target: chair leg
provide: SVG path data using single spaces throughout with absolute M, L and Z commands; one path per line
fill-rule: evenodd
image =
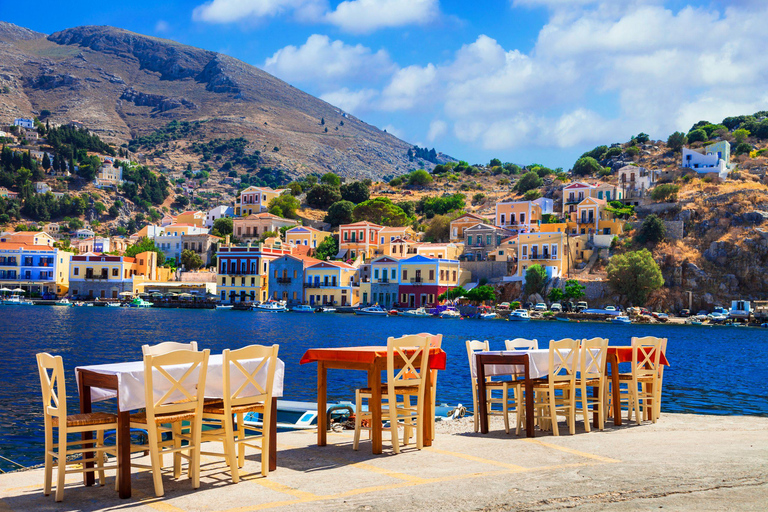
M 238 439 L 244 439 L 246 436 L 246 432 L 244 420 L 244 413 L 238 413 L 236 416 L 238 435 Z M 241 442 L 238 447 L 238 452 L 237 457 L 238 467 L 241 468 L 244 466 L 245 454 L 245 444 Z M 262 435 L 270 426 L 264 421 L 266 417 L 263 413 L 262 418 Z M 265 410 L 267 408 L 265 404 Z
M 474 413 L 473 415 L 474 431 L 476 434 L 479 430 L 479 416 L 478 418 L 479 410 L 479 405 L 477 393 L 477 384 L 476 379 L 473 379 L 473 405 Z
M 174 449 L 181 448 L 182 444 L 181 436 L 182 428 L 180 421 L 172 424 L 173 445 Z M 175 451 L 172 456 L 173 458 L 173 474 L 176 479 L 181 478 L 181 471 L 182 457 L 180 451 Z
M 355 429 L 353 443 L 353 450 L 357 451 L 359 447 L 359 443 L 362 423 L 362 399 L 358 390 L 356 393 L 355 424 Z
M 508 392 L 509 388 L 506 384 L 502 389 L 502 413 L 504 418 L 505 432 L 507 434 L 509 434 L 509 421 Z
M 103 459 L 106 454 L 102 451 L 94 452 L 94 456 L 97 458 L 96 465 L 98 469 L 99 485 L 104 487 L 105 483 L 104 461 Z M 96 446 L 100 448 L 104 446 L 104 431 L 98 429 L 96 439 Z
M 148 424 L 147 427 L 149 442 L 150 456 L 154 486 L 156 497 L 160 497 L 164 495 L 161 471 L 162 472 L 161 460 L 159 451 L 160 451 L 157 426 Z
M 521 385 L 517 384 L 515 393 L 516 397 L 516 429 L 515 433 L 519 436 L 525 413 L 524 407 L 523 390 Z
M 191 478 L 193 482 L 193 489 L 199 488 L 200 484 L 201 434 L 202 436 L 202 418 L 196 416 L 191 425 L 192 431 L 192 440 L 190 448 L 190 454 Z
M 549 408 L 549 416 L 552 428 L 553 436 L 559 436 L 559 431 L 557 418 L 555 396 L 551 390 L 548 394 Z
M 263 427 L 261 439 L 261 473 L 265 478 L 269 472 L 270 446 L 270 430 L 269 426 L 271 421 L 271 408 L 265 405 L 262 423 Z M 245 444 L 241 443 L 241 447 L 245 448 Z
M 233 423 L 233 416 L 230 414 L 224 414 L 222 420 L 224 431 L 223 446 L 225 454 L 226 460 L 230 468 L 231 477 L 234 484 L 239 482 L 238 454 L 235 449 L 235 433 Z M 237 443 L 242 446 L 244 443 Z
M 637 383 L 633 381 L 632 397 L 631 397 L 634 410 L 635 417 L 637 425 L 641 425 L 642 417 L 639 402 L 639 393 Z
M 395 454 L 400 454 L 399 442 L 397 406 L 396 397 L 388 397 L 387 401 L 389 405 L 388 409 L 390 421 L 391 442 L 393 446 L 393 450 Z M 421 437 L 419 432 L 417 432 L 417 444 L 421 449 L 420 442 Z M 369 403 L 369 409 L 370 407 L 370 401 Z
M 58 434 L 57 446 L 56 450 L 57 456 L 57 481 L 55 497 L 55 501 L 60 502 L 63 500 L 65 480 L 67 460 L 66 455 L 66 443 L 67 437 L 66 432 L 59 429 Z
M 45 423 L 45 457 L 44 490 L 44 495 L 46 496 L 50 495 L 52 485 L 53 455 L 50 453 L 54 450 L 53 443 L 53 433 L 50 419 L 46 416 Z
M 568 409 L 568 413 L 569 431 L 571 435 L 575 435 L 575 421 L 576 405 L 576 401 L 575 390 L 573 391 L 568 391 L 568 403 L 569 401 Z
M 581 405 L 582 409 L 584 426 L 586 432 L 590 432 L 590 420 L 589 416 L 590 414 L 589 407 L 589 403 L 586 384 L 580 387 L 581 397 Z
M 416 443 L 419 450 L 423 449 L 424 443 L 424 436 L 423 434 L 425 421 L 429 421 L 429 418 L 425 418 L 424 401 L 419 397 L 417 401 L 416 410 L 417 408 L 416 417 Z

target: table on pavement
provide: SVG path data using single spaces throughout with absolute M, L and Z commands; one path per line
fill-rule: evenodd
M 614 426 L 622 426 L 619 382 L 620 384 L 618 363 L 632 362 L 632 346 L 609 346 L 607 351 L 606 362 L 606 372 L 609 373 L 611 380 L 611 388 L 613 411 Z M 661 352 L 659 360 L 659 364 L 666 366 L 670 366 L 665 353 Z
M 89 413 L 92 409 L 92 402 L 116 398 L 118 409 L 117 448 L 119 492 L 121 498 L 131 497 L 130 422 L 130 411 L 145 408 L 144 371 L 144 361 L 131 361 L 127 362 L 77 367 L 75 371 L 80 399 L 80 413 Z M 270 471 L 276 470 L 276 399 L 283 396 L 284 362 L 278 359 L 273 386 L 272 411 L 270 429 Z M 219 354 L 209 356 L 206 380 L 205 398 L 224 398 L 223 383 L 223 356 Z M 232 372 L 231 388 L 236 389 L 245 382 L 245 376 L 239 372 Z M 240 362 L 248 369 L 255 371 L 261 359 L 255 359 L 251 361 Z M 256 377 L 260 384 L 266 385 L 266 365 Z M 85 485 L 94 485 L 94 472 L 84 474 Z M 170 384 L 166 380 L 167 389 L 155 389 L 156 396 L 162 396 L 169 388 Z M 83 439 L 91 439 L 92 433 L 83 433 Z M 186 379 L 190 384 L 197 381 L 197 377 Z M 250 385 L 254 395 L 259 393 Z M 240 396 L 247 396 L 247 390 Z

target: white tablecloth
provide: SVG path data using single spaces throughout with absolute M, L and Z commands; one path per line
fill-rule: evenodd
M 144 368 L 143 360 L 129 362 L 77 367 L 75 371 L 80 370 L 87 370 L 107 375 L 117 375 L 119 392 L 118 409 L 122 412 L 146 407 L 145 393 Z M 206 380 L 205 398 L 223 398 L 223 354 L 209 355 Z M 283 384 L 285 368 L 284 362 L 278 358 L 273 385 L 273 397 L 278 398 L 283 396 Z M 156 399 L 160 399 L 171 387 L 167 379 L 157 372 L 154 381 L 156 386 L 154 393 Z M 230 369 L 231 383 L 231 395 L 246 381 L 245 376 L 233 364 Z M 91 387 L 91 398 L 94 402 L 113 398 L 118 394 L 113 390 Z M 168 374 L 177 379 L 184 375 L 189 366 L 167 367 Z M 245 369 L 252 372 L 257 368 L 262 359 L 240 361 Z M 260 386 L 265 386 L 267 369 L 266 364 L 255 377 Z M 250 383 L 238 396 L 252 396 L 259 393 Z M 197 380 L 197 368 L 184 382 L 190 384 L 190 393 Z M 180 391 L 170 396 L 168 400 L 178 400 L 186 398 Z
M 549 363 L 549 349 L 538 349 L 536 350 L 510 351 L 487 351 L 475 352 L 475 354 L 494 355 L 529 355 L 529 372 L 530 378 L 542 378 L 547 376 L 550 372 Z M 485 365 L 485 376 L 515 375 L 522 376 L 524 371 L 523 366 L 517 365 Z M 475 359 L 473 356 L 471 368 L 472 376 L 476 377 Z M 561 355 L 565 360 L 570 354 L 571 350 L 560 350 Z M 599 356 L 599 349 L 591 349 L 592 357 Z M 580 363 L 577 357 L 574 362 L 578 367 Z M 587 360 L 588 366 L 591 361 Z

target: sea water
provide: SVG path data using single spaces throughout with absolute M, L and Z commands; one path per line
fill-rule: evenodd
M 141 345 L 169 341 L 196 341 L 201 349 L 208 348 L 214 353 L 251 344 L 280 344 L 279 356 L 285 363 L 284 398 L 316 402 L 316 364 L 299 365 L 300 358 L 307 348 L 386 344 L 386 337 L 425 332 L 443 335 L 443 348 L 447 353 L 447 368 L 438 375 L 437 402 L 453 405 L 461 403 L 471 409 L 472 397 L 466 345 L 466 339 L 488 340 L 492 349 L 503 349 L 505 338 L 536 338 L 543 349 L 550 339 L 607 337 L 612 345 L 629 345 L 631 336 L 668 337 L 667 357 L 672 365 L 665 370 L 662 411 L 677 413 L 768 416 L 768 329 L 666 325 L 615 325 L 611 323 L 538 321 L 523 322 L 363 316 L 330 313 L 316 314 L 243 312 L 228 310 L 193 310 L 0 306 L 0 455 L 26 466 L 43 462 L 42 400 L 35 353 L 46 352 L 63 357 L 67 381 L 68 406 L 70 414 L 79 412 L 74 367 L 141 359 Z M 354 388 L 367 385 L 365 372 L 328 370 L 328 400 L 354 400 Z M 115 412 L 114 400 L 95 405 L 102 410 Z M 0 458 L 0 469 L 8 471 L 15 467 Z

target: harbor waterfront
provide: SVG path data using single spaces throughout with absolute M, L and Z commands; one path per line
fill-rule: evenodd
M 536 338 L 545 347 L 550 339 L 607 337 L 612 345 L 628 345 L 632 336 L 668 337 L 667 357 L 672 364 L 665 373 L 663 411 L 679 413 L 768 416 L 768 404 L 765 400 L 768 354 L 765 330 L 720 326 L 630 325 L 624 326 L 594 322 L 568 323 L 545 321 L 517 322 L 344 315 L 340 314 L 269 314 L 233 311 L 108 308 L 33 308 L 3 307 L 0 311 L 0 333 L 5 355 L 0 364 L 4 385 L 0 390 L 0 425 L 4 429 L 0 455 L 25 466 L 42 463 L 43 428 L 40 410 L 40 386 L 35 365 L 35 353 L 46 351 L 64 356 L 69 396 L 78 402 L 73 370 L 77 365 L 97 364 L 141 359 L 141 344 L 165 341 L 197 341 L 201 348 L 208 348 L 214 353 L 255 343 L 280 345 L 280 358 L 286 363 L 285 399 L 314 401 L 317 395 L 315 366 L 299 366 L 299 359 L 307 348 L 386 343 L 386 337 L 419 332 L 441 333 L 448 357 L 446 370 L 438 373 L 437 402 L 471 407 L 472 402 L 465 339 L 489 340 L 491 348 L 503 348 L 504 340 L 517 337 Z M 329 400 L 354 400 L 354 389 L 365 383 L 364 372 L 329 372 L 328 383 Z M 0 459 L 0 470 L 16 470 L 13 464 Z

